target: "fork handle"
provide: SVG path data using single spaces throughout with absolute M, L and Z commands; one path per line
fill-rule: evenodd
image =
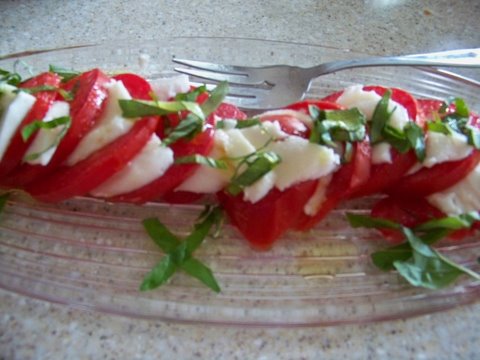
M 382 66 L 438 66 L 461 67 L 480 67 L 480 48 L 475 48 L 471 49 L 464 49 L 429 53 L 408 55 L 402 56 L 374 57 L 357 59 L 331 62 L 310 68 L 311 73 L 325 74 L 345 69 L 359 67 Z

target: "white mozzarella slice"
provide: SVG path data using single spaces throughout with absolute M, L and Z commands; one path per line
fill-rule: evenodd
M 22 121 L 36 102 L 36 98 L 30 94 L 22 91 L 15 93 L 16 87 L 7 84 L 3 84 L 0 89 L 0 110 L 1 114 L 0 119 L 0 160 L 2 159 L 14 135 Z
M 97 124 L 81 141 L 67 160 L 66 165 L 72 166 L 91 155 L 91 154 L 112 142 L 119 137 L 127 133 L 133 126 L 136 120 L 132 119 L 127 119 L 122 116 L 122 111 L 119 104 L 119 100 L 124 99 L 131 99 L 130 94 L 121 81 L 112 81 L 108 86 L 108 96 L 106 105 Z
M 50 129 L 40 129 L 34 139 L 25 153 L 25 157 L 30 157 L 35 154 L 40 154 L 33 159 L 27 160 L 26 162 L 33 165 L 42 165 L 44 166 L 48 164 L 53 156 L 58 146 L 55 144 L 59 135 L 64 129 L 66 125 L 60 125 Z M 70 108 L 68 103 L 63 101 L 55 101 L 51 106 L 42 120 L 44 122 L 48 122 L 60 117 L 68 116 Z
M 163 175 L 174 162 L 173 151 L 168 147 L 161 146 L 161 140 L 155 135 L 153 135 L 141 151 L 128 163 L 124 169 L 114 175 L 91 192 L 91 195 L 98 197 L 110 197 L 130 192 L 146 185 Z

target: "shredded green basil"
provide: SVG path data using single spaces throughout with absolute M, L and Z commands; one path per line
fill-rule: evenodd
M 428 221 L 413 228 L 409 228 L 389 220 L 354 214 L 346 214 L 352 227 L 383 228 L 398 230 L 404 235 L 406 242 L 371 254 L 373 264 L 383 271 L 395 270 L 412 285 L 432 289 L 437 289 L 445 287 L 451 284 L 460 276 L 466 274 L 480 281 L 480 274 L 453 262 L 433 248 L 432 245 L 455 230 L 470 228 L 475 222 L 480 221 L 480 214 L 476 212 L 441 218 Z
M 49 65 L 49 71 L 57 74 L 62 78 L 62 82 L 66 82 L 75 77 L 81 74 L 80 73 L 80 72 L 74 70 L 61 67 L 53 65 Z
M 212 168 L 219 169 L 227 169 L 227 165 L 225 161 L 223 160 L 215 159 L 210 157 L 197 154 L 193 155 L 180 157 L 175 159 L 175 163 L 178 164 L 198 164 L 208 166 Z
M 40 157 L 44 153 L 58 145 L 66 134 L 71 124 L 71 116 L 65 116 L 63 117 L 56 118 L 49 121 L 45 121 L 38 120 L 31 123 L 27 125 L 22 128 L 21 133 L 23 141 L 27 141 L 34 133 L 40 129 L 54 129 L 60 126 L 62 126 L 61 130 L 56 136 L 53 142 L 40 152 L 31 154 L 24 156 L 24 161 L 29 161 L 34 160 Z
M 0 83 L 6 83 L 13 86 L 18 86 L 22 81 L 21 75 L 15 72 L 10 72 L 6 70 L 2 69 L 0 69 Z
M 233 195 L 238 195 L 245 187 L 250 186 L 266 174 L 271 171 L 281 162 L 281 158 L 275 153 L 270 151 L 264 152 L 257 152 L 247 157 L 240 162 L 236 172 L 230 181 L 230 183 L 227 187 L 226 191 Z M 247 166 L 246 170 L 240 173 L 237 172 L 243 167 L 243 164 Z
M 175 235 L 164 225 L 156 218 L 151 218 L 143 220 L 143 225 L 147 233 L 152 239 L 165 253 L 163 257 L 150 272 L 146 274 L 140 287 L 140 291 L 146 291 L 154 289 L 164 284 L 173 276 L 176 271 L 181 270 L 198 280 L 215 292 L 220 292 L 221 289 L 210 268 L 197 259 L 193 257 L 193 252 L 201 245 L 210 232 L 217 234 L 223 221 L 223 213 L 220 208 L 207 206 L 197 220 L 193 230 L 187 237 L 181 239 Z

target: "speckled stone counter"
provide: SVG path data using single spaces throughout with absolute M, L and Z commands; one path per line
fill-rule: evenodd
M 458 2 L 446 1 L 371 0 L 338 2 L 328 1 L 284 1 L 241 2 L 208 0 L 187 2 L 169 1 L 91 1 L 0 1 L 1 24 L 0 55 L 16 52 L 122 39 L 152 39 L 158 36 L 184 35 L 229 36 L 312 43 L 359 50 L 375 54 L 408 53 L 454 48 L 479 46 L 480 2 L 473 0 Z M 169 358 L 242 359 L 319 358 L 330 357 L 339 359 L 394 358 L 421 359 L 477 359 L 480 340 L 480 303 L 422 317 L 381 323 L 320 328 L 271 329 L 265 328 L 238 328 L 185 325 L 133 319 L 83 311 L 24 297 L 0 290 L 0 359 L 146 359 Z

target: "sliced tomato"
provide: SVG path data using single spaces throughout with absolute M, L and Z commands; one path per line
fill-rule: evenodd
M 265 250 L 272 246 L 275 240 L 290 229 L 297 228 L 300 220 L 304 215 L 304 206 L 314 193 L 320 180 L 309 180 L 294 185 L 283 191 L 276 189 L 271 190 L 266 196 L 256 203 L 252 203 L 243 199 L 243 194 L 233 196 L 225 191 L 218 194 L 219 201 L 233 223 L 245 237 L 254 248 Z M 308 114 L 308 108 L 309 102 L 303 102 L 296 104 L 292 104 L 284 111 L 274 111 L 258 115 L 261 121 L 278 121 L 283 131 L 295 136 L 300 136 L 304 138 L 308 138 L 310 130 L 299 118 L 295 113 L 287 110 L 293 110 Z M 329 109 L 340 107 L 335 104 L 328 104 Z
M 463 159 L 455 161 L 450 161 L 437 164 L 429 168 L 424 167 L 412 174 L 405 176 L 396 185 L 391 187 L 389 191 L 392 194 L 415 197 L 423 197 L 438 192 L 442 191 L 454 185 L 468 175 L 480 162 L 480 151 L 474 149 L 470 155 Z M 435 100 L 419 100 L 421 118 L 429 120 L 432 119 L 433 114 L 439 110 L 442 102 Z M 469 123 L 480 128 L 480 117 L 476 114 L 471 113 Z
M 374 217 L 387 219 L 411 228 L 428 221 L 441 218 L 447 215 L 429 203 L 425 198 L 395 197 L 386 197 L 377 202 L 372 209 L 370 214 Z M 395 230 L 389 229 L 378 229 L 387 240 L 396 243 L 405 241 L 404 235 Z M 478 222 L 473 225 L 471 229 L 463 229 L 454 231 L 447 237 L 452 240 L 460 240 L 466 236 L 473 234 L 479 227 Z
M 108 92 L 106 86 L 110 79 L 98 69 L 93 69 L 74 78 L 62 86 L 64 90 L 74 92 L 74 98 L 70 103 L 71 126 L 62 140 L 57 149 L 49 164 L 45 166 L 24 164 L 12 173 L 5 181 L 8 185 L 16 187 L 22 187 L 39 179 L 50 173 L 63 163 L 75 148 L 86 133 L 92 129 L 100 117 L 103 103 L 107 96 Z
M 151 137 L 155 130 L 158 122 L 158 117 L 147 117 L 137 121 L 129 132 L 121 136 L 83 160 L 72 166 L 61 166 L 51 174 L 26 186 L 26 191 L 38 199 L 47 202 L 58 202 L 76 196 L 84 195 L 97 187 L 120 170 L 139 153 Z M 116 77 L 123 82 L 129 92 L 139 99 L 150 99 L 151 90 L 146 80 L 136 75 L 129 74 Z
M 296 220 L 296 215 L 301 213 L 305 204 L 316 189 L 317 180 L 311 180 L 293 186 L 283 192 L 276 189 L 271 190 L 266 196 L 259 201 L 255 203 L 248 202 L 243 200 L 243 193 L 236 196 L 233 196 L 225 192 L 220 192 L 218 195 L 219 202 L 227 213 L 230 220 L 244 236 L 253 248 L 260 250 L 268 250 L 277 239 L 289 229 L 293 226 Z
M 424 198 L 416 198 L 404 197 L 400 198 L 396 197 L 385 197 L 376 203 L 371 210 L 371 216 L 379 218 L 387 219 L 411 228 L 427 221 L 443 217 L 445 216 L 445 214 L 432 205 Z M 379 229 L 385 238 L 392 242 L 401 242 L 405 240 L 403 235 L 398 231 L 390 229 Z
M 370 177 L 368 181 L 359 186 L 350 193 L 350 198 L 360 197 L 386 191 L 400 180 L 405 174 L 416 162 L 416 156 L 412 151 L 402 154 L 393 148 L 390 150 L 392 161 L 391 163 L 371 164 Z M 364 86 L 363 91 L 373 91 L 382 97 L 389 89 L 391 92 L 391 99 L 404 107 L 412 121 L 418 121 L 418 107 L 417 100 L 411 94 L 404 90 L 397 88 L 388 88 L 380 86 Z M 323 101 L 337 101 L 339 97 L 343 94 L 343 90 L 325 97 Z
M 352 161 L 342 165 L 333 175 L 325 191 L 325 195 L 320 207 L 316 214 L 312 216 L 308 215 L 303 212 L 299 216 L 294 228 L 297 230 L 304 231 L 311 229 L 327 216 L 329 212 L 335 208 L 339 203 L 349 197 L 353 191 L 364 184 L 370 178 L 370 164 L 371 150 L 368 139 L 361 142 L 355 143 L 352 156 Z
M 41 91 L 34 94 L 36 100 L 33 106 L 21 123 L 13 136 L 9 145 L 0 164 L 0 179 L 4 179 L 12 171 L 21 164 L 22 158 L 35 137 L 35 135 L 31 136 L 27 141 L 24 141 L 21 134 L 22 130 L 26 125 L 44 118 L 48 110 L 57 96 L 56 91 Z M 19 85 L 20 88 L 33 88 L 41 86 L 47 86 L 58 87 L 61 80 L 57 74 L 46 72 L 31 78 Z
M 198 168 L 198 164 L 174 164 L 160 177 L 140 188 L 128 193 L 119 195 L 111 198 L 110 201 L 120 202 L 143 203 L 164 197 L 166 201 L 174 203 L 181 203 L 192 202 L 198 199 L 199 195 L 186 192 L 175 193 L 174 189 L 184 181 Z M 171 145 L 175 158 L 193 155 L 208 155 L 213 148 L 215 115 L 224 118 L 230 118 L 230 116 L 238 116 L 245 119 L 246 115 L 239 110 L 235 106 L 228 104 L 221 104 L 214 113 L 209 116 L 204 130 L 192 139 L 181 139 Z M 201 101 L 206 101 L 202 96 Z
M 164 192 L 162 199 L 168 203 L 177 204 L 183 204 L 192 203 L 202 198 L 204 194 L 195 193 L 186 191 L 177 191 L 173 188 L 165 193 Z M 212 125 L 215 120 L 215 116 L 221 119 L 230 119 L 243 120 L 247 118 L 247 115 L 236 106 L 228 103 L 222 103 L 216 110 L 213 115 L 209 120 Z M 180 175 L 176 174 L 172 175 L 167 172 L 164 176 L 171 176 L 181 180 L 175 187 L 179 186 L 188 176 L 192 175 L 199 166 L 193 164 L 188 168 L 184 165 L 174 165 L 178 167 L 177 172 L 181 173 Z M 198 149 L 194 151 L 201 151 L 200 155 L 207 155 L 212 150 L 213 142 L 210 146 L 204 150 Z M 179 151 L 183 151 L 181 149 L 177 149 L 176 157 L 181 156 Z M 206 100 L 203 96 L 196 100 L 202 102 Z

